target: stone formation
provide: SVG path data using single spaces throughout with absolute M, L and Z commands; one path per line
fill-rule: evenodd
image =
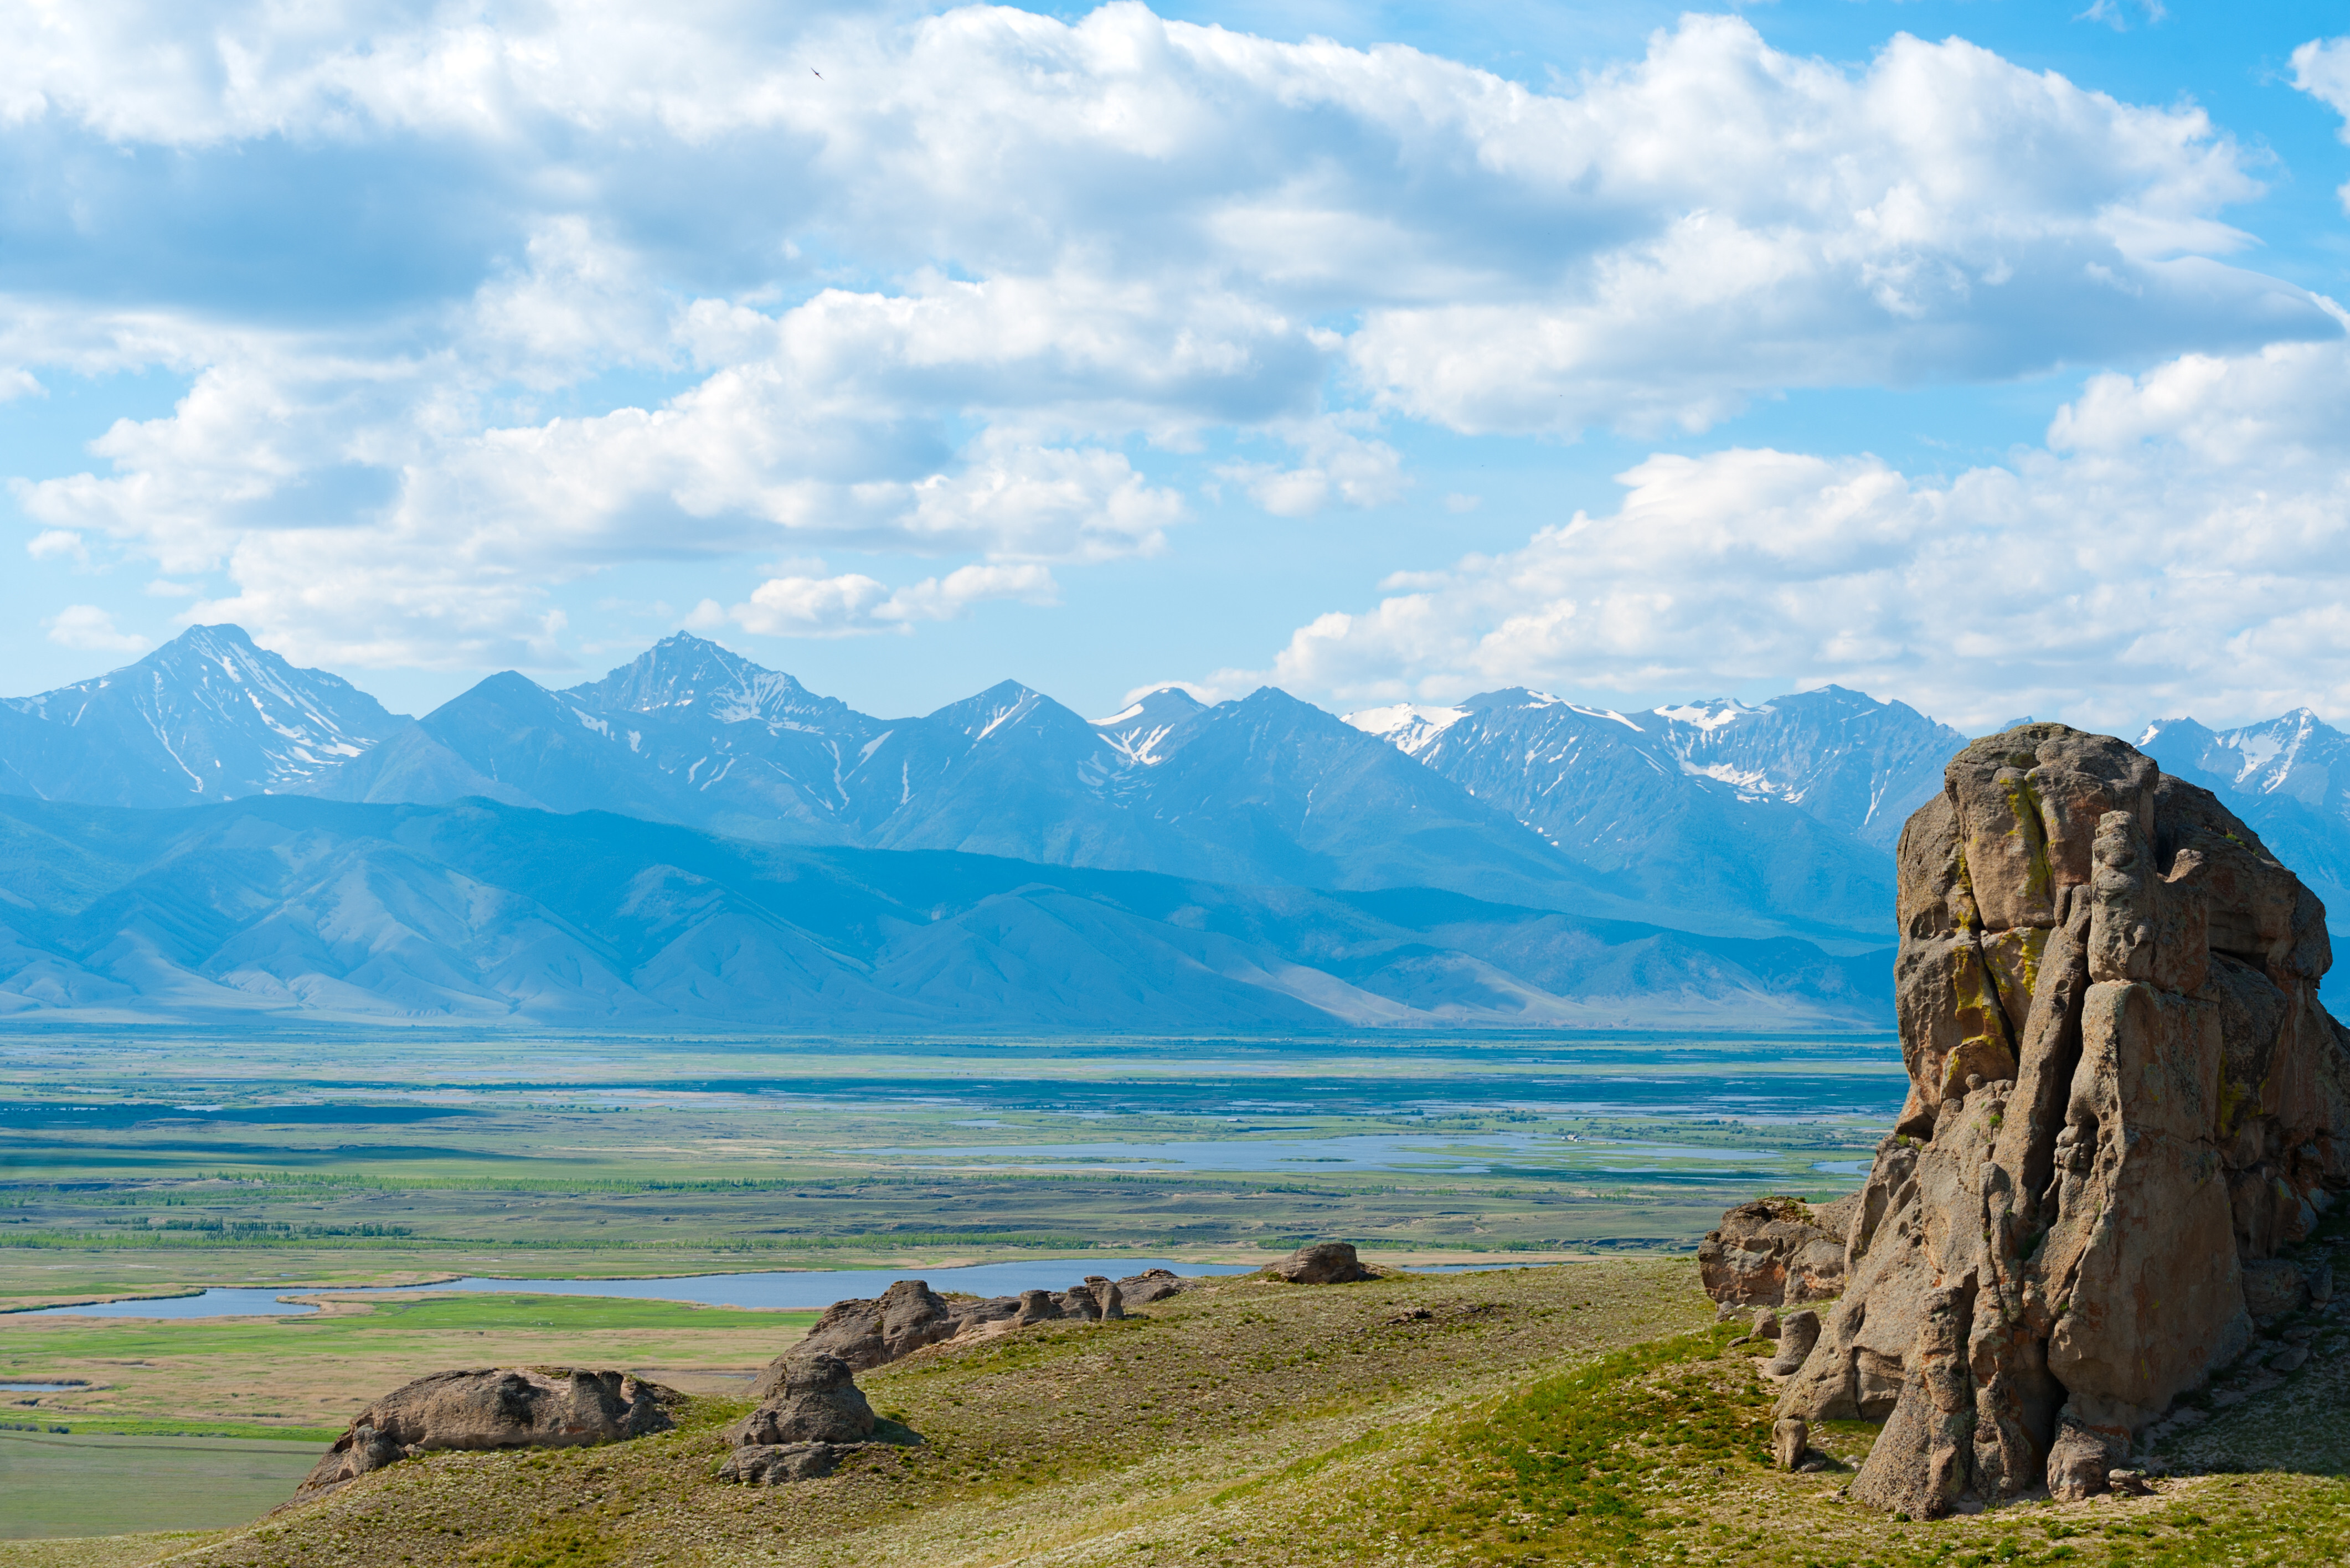
M 1898 844 L 1897 1013 L 1910 1089 L 1844 1231 L 1842 1299 L 1821 1306 L 1818 1336 L 1777 1402 L 1781 1423 L 1867 1417 L 1886 1424 L 1850 1490 L 1857 1501 L 1918 1518 L 2042 1489 L 2068 1500 L 2105 1490 L 2138 1434 L 2251 1344 L 2255 1322 L 2330 1292 L 2330 1274 L 2278 1258 L 2311 1235 L 2334 1195 L 2349 1186 L 2350 1040 L 2318 1002 L 2330 952 L 2323 905 L 2211 793 L 2168 775 L 2121 740 L 2035 722 L 1971 743 L 1947 765 L 1944 792 L 1912 815 Z

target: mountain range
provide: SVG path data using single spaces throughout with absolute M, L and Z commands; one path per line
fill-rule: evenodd
M 1800 940 L 1711 938 L 1494 904 L 1424 888 L 1350 893 L 1222 887 L 1149 873 L 1056 867 L 972 854 L 764 845 L 598 811 L 559 814 L 479 800 L 453 806 L 381 805 L 271 795 L 206 807 L 140 811 L 0 798 L 0 1017 L 124 1023 L 292 1017 L 309 1023 L 524 1023 L 545 1027 L 754 1027 L 792 1032 L 1115 1030 L 1149 1033 L 1376 1026 L 1717 1024 L 1728 1017 L 1754 1029 L 1868 1027 L 1889 1009 L 1889 971 L 1881 954 L 1835 959 Z
M 259 802 L 296 796 L 351 807 L 491 810 L 499 832 L 556 852 L 531 821 L 602 816 L 690 831 L 750 867 L 791 847 L 795 887 L 826 870 L 909 898 L 920 877 L 877 870 L 888 855 L 947 857 L 972 888 L 1019 872 L 1064 898 L 1134 912 L 1174 895 L 1117 893 L 1072 873 L 1135 873 L 1189 888 L 1187 907 L 1313 911 L 1251 926 L 1267 974 L 1302 968 L 1355 987 L 1344 967 L 1384 941 L 1495 962 L 1474 945 L 1454 950 L 1422 918 L 1347 901 L 1365 894 L 1464 898 L 1519 923 L 1565 916 L 1588 955 L 1639 948 L 1658 1018 L 1737 1002 L 1758 1017 L 1860 1017 L 1881 990 L 1837 966 L 1886 946 L 1892 913 L 1892 842 L 1966 737 L 1908 707 L 1831 686 L 1753 705 L 1721 700 L 1624 713 L 1515 688 L 1447 705 L 1393 705 L 1336 716 L 1271 688 L 1211 706 L 1170 687 L 1094 722 L 1009 680 L 919 718 L 874 718 L 695 636 L 676 634 L 600 680 L 554 691 L 513 672 L 493 676 L 419 720 L 394 716 L 338 676 L 294 667 L 230 626 L 197 628 L 123 670 L 34 697 L 0 701 L 0 796 L 48 806 L 165 812 L 194 843 L 212 831 L 183 808 L 241 803 L 218 819 L 257 834 Z M 2350 739 L 2304 711 L 2226 732 L 2177 719 L 2149 726 L 2141 742 L 2165 767 L 2219 791 L 2331 900 L 2350 882 Z M 93 883 L 87 905 L 10 904 L 18 975 L 75 976 L 54 986 L 0 978 L 0 991 L 64 1007 L 168 995 L 373 1015 L 375 992 L 326 965 L 245 986 L 229 950 L 180 950 L 160 969 L 94 935 L 112 896 Z M 428 1013 L 495 1009 L 574 1019 L 593 1013 L 570 979 L 502 990 L 468 942 L 448 936 L 439 966 L 471 978 L 447 993 L 384 981 Z M 1588 986 L 1555 966 L 1456 1006 L 1488 1021 L 1553 1022 L 1588 1003 L 1622 1020 L 1639 1011 L 1596 956 Z M 847 1017 L 938 1021 L 895 989 L 896 948 L 826 948 L 866 981 L 811 994 L 858 997 Z M 598 971 L 655 1014 L 703 1017 L 658 982 L 635 981 L 639 948 L 576 909 L 567 941 L 608 944 Z M 400 837 L 364 817 L 322 818 L 376 877 Z M 71 814 L 12 829 L 70 846 L 130 830 Z M 113 869 L 120 887 L 197 864 L 157 840 Z M 1454 1016 L 1389 979 L 1362 990 L 1417 1020 Z M 517 909 L 539 906 L 542 874 L 518 863 L 500 887 Z M 927 925 L 976 917 L 951 898 L 908 905 Z M 1795 943 L 1755 969 L 1721 940 Z M 1326 1018 L 1369 1022 L 1381 1009 L 1349 994 Z M 721 879 L 755 903 L 758 870 Z M 328 906 L 288 881 L 278 895 L 311 910 Z M 169 976 L 195 975 L 246 999 L 218 996 Z M 1168 1016 L 1218 1016 L 1195 996 Z M 696 980 L 711 996 L 753 992 Z M 1298 933 L 1329 921 L 1319 948 Z

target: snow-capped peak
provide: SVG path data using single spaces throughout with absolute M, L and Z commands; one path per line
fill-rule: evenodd
M 1417 755 L 1441 736 L 1442 732 L 1471 714 L 1468 708 L 1399 703 L 1344 714 L 1341 721 L 1360 731 L 1385 739 L 1409 755 Z

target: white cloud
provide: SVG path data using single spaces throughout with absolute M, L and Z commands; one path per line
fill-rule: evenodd
M 2292 56 L 2295 88 L 2320 99 L 2346 119 L 2339 133 L 2345 141 L 2350 141 L 2350 36 L 2311 41 L 2298 47 Z
M 142 652 L 151 645 L 143 636 L 117 630 L 111 613 L 92 605 L 73 605 L 63 607 L 57 616 L 41 621 L 49 640 L 72 649 L 134 654 Z
M 1477 690 L 1523 684 L 1645 702 L 1835 681 L 1900 698 L 1959 724 L 1991 722 L 2024 711 L 2108 724 L 2184 709 L 2213 721 L 2264 715 L 2303 702 L 2350 711 L 2350 349 L 2341 344 L 2274 346 L 2247 356 L 2185 356 L 2137 377 L 2099 375 L 2053 421 L 2045 447 L 2005 467 L 1979 468 L 1937 486 L 1875 461 L 1753 450 L 1652 458 L 1619 477 L 1628 489 L 1617 512 L 1544 527 L 1521 549 L 1390 582 L 1391 596 L 1363 613 L 1327 613 L 1295 632 L 1270 673 L 1286 687 L 1346 701 L 1454 699 Z
M 1292 442 L 1294 461 L 1232 469 L 1260 505 L 1281 515 L 1391 502 L 1409 481 L 1362 410 L 1469 432 L 1702 426 L 1778 388 L 1967 379 L 2333 336 L 2338 327 L 2302 290 L 2226 263 L 2248 243 L 2225 215 L 2260 192 L 2259 161 L 2191 107 L 2133 107 L 1965 44 L 1898 37 L 1856 68 L 1775 52 L 1742 19 L 1694 16 L 1655 36 L 1644 56 L 1544 93 L 1408 47 L 1277 42 L 1112 3 L 1069 23 L 1010 8 L 631 7 L 585 0 L 504 9 L 92 4 L 0 13 L 0 135 L 27 158 L 77 151 L 71 208 L 43 188 L 21 195 L 101 299 L 150 299 L 140 310 L 0 298 L 0 365 L 96 370 L 160 364 L 191 380 L 171 415 L 120 424 L 94 445 L 94 470 L 16 487 L 40 525 L 111 541 L 175 576 L 225 570 L 236 591 L 204 606 L 318 663 L 463 666 L 542 657 L 548 587 L 631 563 L 842 547 L 1003 566 L 1094 563 L 1161 550 L 1183 504 L 1145 456 L 1226 431 Z M 858 629 L 922 618 L 878 579 L 779 571 L 775 604 L 745 609 L 779 626 Z M 217 214 L 261 197 L 265 162 L 299 236 L 263 251 Z M 2334 79 L 2332 45 L 2294 57 L 2308 91 Z M 233 298 L 196 285 L 285 264 Z
M 70 557 L 78 561 L 87 561 L 87 546 L 80 534 L 68 529 L 51 528 L 42 531 L 26 543 L 26 553 L 36 560 Z
M 977 602 L 1009 599 L 1041 606 L 1057 602 L 1057 584 L 1043 566 L 970 566 L 894 590 L 863 574 L 777 576 L 762 583 L 746 603 L 734 606 L 726 615 L 745 629 L 761 635 L 829 638 L 910 628 L 916 622 L 960 619 Z
M 163 578 L 158 578 L 149 582 L 143 590 L 147 597 L 171 598 L 200 597 L 202 590 L 197 587 Z
M 2295 72 L 2294 86 L 2326 104 L 2345 119 L 2336 134 L 2346 143 L 2350 143 L 2350 36 L 2307 42 L 2295 50 L 2292 57 Z M 2350 182 L 2345 182 L 2336 192 L 2345 211 L 2350 213 Z
M 1396 501 L 1408 485 L 1399 454 L 1388 443 L 1356 435 L 1337 420 L 1323 419 L 1283 433 L 1300 449 L 1302 461 L 1294 467 L 1246 462 L 1220 465 L 1217 473 L 1244 484 L 1253 499 L 1264 510 L 1279 516 L 1300 517 L 1314 514 L 1333 500 L 1365 509 Z

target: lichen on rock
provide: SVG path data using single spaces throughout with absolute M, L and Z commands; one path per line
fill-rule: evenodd
M 2350 1186 L 2350 1041 L 2317 1000 L 2331 955 L 2321 903 L 2210 793 L 2169 776 L 2124 742 L 2043 722 L 1972 742 L 1947 766 L 1944 794 L 1915 813 L 1899 841 L 1898 1017 L 1910 1090 L 1894 1133 L 1881 1145 L 1848 1230 L 1843 1295 L 1778 1402 L 1781 1418 L 1880 1418 L 1887 1424 L 1851 1489 L 1856 1499 L 1918 1517 L 2043 1487 L 2068 1498 L 2103 1490 L 2137 1433 L 2249 1344 L 2255 1316 L 2293 1297 L 2268 1260 L 2307 1236 L 2334 1194 Z

